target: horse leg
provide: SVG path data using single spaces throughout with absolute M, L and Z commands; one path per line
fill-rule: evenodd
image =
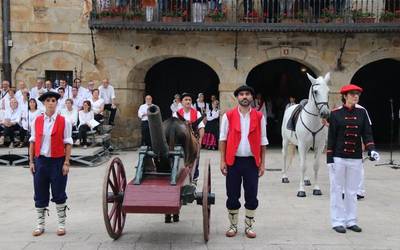
M 322 195 L 322 193 L 318 184 L 318 180 L 319 164 L 319 160 L 322 153 L 323 147 L 321 144 L 315 151 L 313 168 L 314 170 L 314 182 L 313 195 Z
M 306 170 L 306 159 L 307 151 L 305 145 L 299 143 L 298 146 L 299 155 L 300 161 L 300 170 L 301 168 L 300 175 L 300 179 L 299 190 L 297 194 L 297 197 L 306 197 L 306 193 L 304 187 L 304 177 Z
M 288 167 L 287 163 L 288 151 L 289 144 L 288 140 L 283 139 L 282 144 L 282 152 L 283 160 L 282 177 L 282 183 L 289 183 L 289 180 L 287 174 Z

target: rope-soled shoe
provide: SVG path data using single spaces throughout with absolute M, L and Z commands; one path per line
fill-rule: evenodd
M 227 231 L 226 232 L 226 237 L 232 237 L 236 236 L 237 232 L 238 216 L 239 210 L 237 209 L 235 210 L 228 210 L 228 216 L 230 223 L 230 225 Z

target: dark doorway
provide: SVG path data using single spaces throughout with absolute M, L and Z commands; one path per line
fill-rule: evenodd
M 46 70 L 45 73 L 45 80 L 50 80 L 53 84 L 53 88 L 59 87 L 59 81 L 62 80 L 66 80 L 67 84 L 72 85 L 73 79 L 73 71 L 60 71 L 50 70 Z
M 392 59 L 384 59 L 366 65 L 356 72 L 352 79 L 352 83 L 356 84 L 362 87 L 364 90 L 360 98 L 360 105 L 364 106 L 368 111 L 371 119 L 375 143 L 381 147 L 388 147 L 390 143 L 390 134 L 391 112 L 389 99 L 393 99 L 394 115 L 394 144 L 397 148 L 400 142 L 399 133 L 399 126 L 400 90 L 400 81 L 398 77 L 395 73 L 400 69 L 400 61 Z
M 209 102 L 211 94 L 219 96 L 218 87 L 219 83 L 219 79 L 215 71 L 210 67 L 208 65 L 197 60 L 186 58 L 170 58 L 156 64 L 148 71 L 145 78 L 146 90 L 146 94 L 150 94 L 153 98 L 153 103 L 159 106 L 161 110 L 163 119 L 169 118 L 172 114 L 170 108 L 175 94 L 179 93 L 188 92 L 195 96 L 193 97 L 196 99 L 198 93 L 204 93 L 207 102 Z
M 253 87 L 257 93 L 261 93 L 267 105 L 267 132 L 270 145 L 275 146 L 281 146 L 282 139 L 281 136 L 281 125 L 285 108 L 290 96 L 296 97 L 296 104 L 303 99 L 307 99 L 308 97 L 309 88 L 311 84 L 307 77 L 306 73 L 308 73 L 314 77 L 317 77 L 312 70 L 306 66 L 293 60 L 283 59 L 278 59 L 258 65 L 250 72 L 246 80 L 246 84 Z

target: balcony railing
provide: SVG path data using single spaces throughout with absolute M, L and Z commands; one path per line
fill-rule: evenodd
M 275 31 L 300 31 L 304 30 L 333 32 L 350 31 L 358 32 L 391 31 L 400 31 L 400 0 L 272 0 L 157 0 L 94 0 L 89 27 L 97 29 L 111 29 L 116 28 L 131 29 L 208 30 L 233 31 L 237 30 L 254 31 L 270 30 Z

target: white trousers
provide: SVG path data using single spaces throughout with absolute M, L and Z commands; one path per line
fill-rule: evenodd
M 357 193 L 358 195 L 365 196 L 366 192 L 365 190 L 364 181 L 365 175 L 364 166 L 362 166 L 361 173 L 361 178 L 359 186 Z
M 357 224 L 357 192 L 359 188 L 362 177 L 363 166 L 362 159 L 349 159 L 334 157 L 334 164 L 329 168 L 330 186 L 330 210 L 332 227 L 340 226 L 349 227 Z M 345 195 L 343 200 L 342 196 L 343 190 Z

